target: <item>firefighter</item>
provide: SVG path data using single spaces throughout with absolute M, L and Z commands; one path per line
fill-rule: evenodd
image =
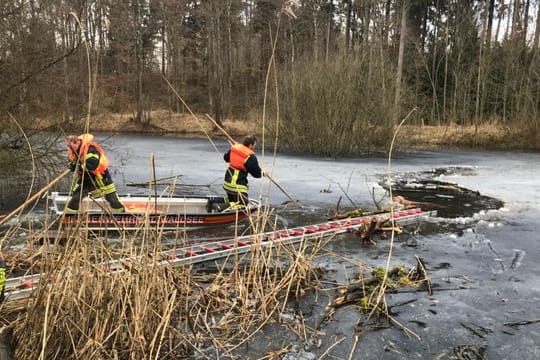
M 109 172 L 108 168 L 109 162 L 103 150 L 100 145 L 93 141 L 94 137 L 90 134 L 83 134 L 79 136 L 70 135 L 66 139 L 68 150 L 69 164 L 69 168 L 72 172 L 76 172 L 77 179 L 72 190 L 72 196 L 65 210 L 66 213 L 78 213 L 79 205 L 81 199 L 90 193 L 93 198 L 105 197 L 113 212 L 122 212 L 126 210 L 118 197 L 115 186 Z
M 224 155 L 224 160 L 230 165 L 225 173 L 223 188 L 226 192 L 229 203 L 235 203 L 245 207 L 249 203 L 248 192 L 248 173 L 255 178 L 260 178 L 265 175 L 264 170 L 260 167 L 256 156 L 254 150 L 257 140 L 254 135 L 249 135 L 244 139 L 242 143 L 234 143 L 231 147 Z

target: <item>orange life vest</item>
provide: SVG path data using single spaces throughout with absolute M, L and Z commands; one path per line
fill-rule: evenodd
M 247 171 L 244 164 L 250 156 L 254 154 L 254 151 L 240 143 L 236 143 L 231 147 L 230 154 L 229 165 L 234 169 L 243 171 Z
M 99 155 L 99 163 L 96 169 L 88 171 L 94 175 L 102 175 L 108 167 L 109 163 L 108 159 L 105 155 L 103 149 L 97 143 L 93 142 L 93 135 L 89 134 L 84 134 L 77 137 L 82 140 L 79 148 L 77 153 L 73 149 L 68 144 L 68 155 L 71 162 L 77 161 L 81 164 L 85 164 L 87 154 L 90 147 L 91 146 L 95 148 Z M 78 152 L 79 156 L 77 160 L 77 154 Z

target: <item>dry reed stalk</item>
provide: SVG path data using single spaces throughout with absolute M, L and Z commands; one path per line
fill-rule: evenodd
M 289 349 L 287 347 L 277 351 L 273 351 L 268 353 L 262 357 L 255 359 L 258 360 L 277 360 L 282 358 L 282 356 L 289 352 Z
M 72 251 L 59 259 L 50 259 L 59 270 L 55 274 L 63 274 L 45 282 L 38 292 L 36 305 L 39 307 L 40 292 L 50 284 L 52 291 L 47 291 L 47 295 L 54 307 L 62 309 L 62 314 L 71 314 L 69 321 L 64 321 L 60 313 L 51 314 L 49 323 L 57 325 L 62 324 L 68 334 L 82 333 L 89 340 L 74 353 L 85 354 L 90 358 L 94 358 L 96 344 L 100 344 L 100 339 L 125 341 L 130 336 L 135 340 L 129 349 L 130 352 L 140 352 L 143 347 L 147 351 L 147 340 L 140 340 L 145 337 L 145 331 L 151 323 L 157 324 L 155 328 L 164 328 L 163 319 L 171 319 L 170 307 L 161 310 L 157 310 L 151 306 L 155 303 L 148 300 L 157 295 L 151 294 L 149 289 L 156 290 L 156 286 L 151 285 L 161 283 L 157 277 L 157 273 L 162 271 L 154 269 L 134 275 L 130 273 L 111 275 L 95 269 L 93 259 L 101 256 L 105 259 L 110 255 L 108 251 L 89 251 L 88 246 L 80 251 L 74 251 L 81 245 L 76 236 L 65 251 Z M 121 332 L 127 318 L 124 314 L 128 314 L 132 325 L 127 329 L 129 336 L 109 335 Z M 159 321 L 150 322 L 143 320 L 149 317 L 152 313 L 163 314 Z M 49 342 L 54 349 L 54 336 L 50 336 L 42 343 Z M 76 349 L 78 346 L 75 340 L 70 340 L 71 347 Z M 134 289 L 148 289 L 138 293 L 134 293 Z M 123 293 L 122 297 L 113 296 L 115 292 Z M 28 317 L 25 326 L 34 319 Z M 72 334 L 71 339 L 81 338 Z M 118 322 L 110 321 L 116 317 Z M 158 305 L 165 302 L 157 301 Z M 78 272 L 71 271 L 80 268 Z M 96 303 L 96 299 L 103 303 Z M 74 322 L 73 318 L 79 319 Z
M 393 251 L 394 237 L 395 233 L 393 223 L 392 224 L 392 228 L 389 251 L 387 256 L 386 267 L 383 278 L 377 292 L 374 292 L 370 295 L 368 304 L 370 305 L 371 309 L 368 318 L 374 314 L 380 312 L 388 316 L 389 316 L 387 309 L 386 301 L 385 297 L 386 283 L 387 278 Z M 408 119 L 417 109 L 413 108 L 401 121 L 396 127 L 393 136 L 388 153 L 387 175 L 390 177 L 390 171 L 392 159 L 392 153 L 394 144 L 396 141 L 397 135 L 400 129 Z M 390 216 L 393 217 L 394 209 L 394 205 L 391 201 L 390 210 Z M 392 199 L 392 187 L 389 187 L 390 199 Z
M 231 351 L 250 338 L 254 334 L 253 327 L 259 328 L 264 325 L 286 300 L 289 290 L 298 286 L 288 284 L 291 280 L 296 282 L 303 276 L 298 276 L 295 267 L 289 266 L 289 273 L 280 268 L 281 264 L 269 259 L 275 257 L 277 252 L 271 248 L 262 248 L 256 244 L 249 256 L 249 264 L 243 268 L 241 258 L 234 262 L 234 268 L 229 272 L 229 276 L 216 276 L 215 281 L 206 287 L 205 292 L 201 292 L 199 299 L 199 305 L 205 305 L 204 316 L 198 316 L 195 320 L 198 329 L 207 332 L 207 336 L 213 338 L 213 343 L 232 344 Z M 220 308 L 228 310 L 223 312 L 220 317 L 208 322 L 209 314 Z M 295 257 L 287 259 L 288 264 L 299 263 L 302 256 L 295 253 Z M 277 294 L 284 295 L 279 301 Z M 201 309 L 198 305 L 195 309 Z M 280 274 L 277 278 L 275 274 Z
M 342 342 L 348 338 L 345 336 L 344 336 L 329 347 L 319 358 L 319 360 L 321 360 L 328 355 L 333 348 L 338 345 Z
M 261 246 L 262 238 L 256 238 L 251 252 L 232 258 L 232 267 L 222 266 L 217 273 L 204 276 L 193 274 L 191 265 L 174 268 L 169 266 L 158 267 L 155 260 L 162 249 L 163 230 L 145 225 L 133 233 L 122 233 L 115 246 L 108 246 L 106 239 L 101 239 L 80 225 L 70 230 L 68 239 L 42 245 L 39 255 L 25 255 L 40 265 L 39 270 L 47 275 L 41 279 L 40 285 L 28 302 L 10 309 L 14 323 L 19 342 L 27 345 L 16 350 L 19 359 L 35 359 L 39 357 L 50 359 L 156 359 L 166 356 L 184 356 L 196 352 L 206 357 L 209 349 L 215 348 L 218 353 L 230 355 L 266 324 L 282 312 L 290 295 L 300 296 L 313 278 L 310 263 L 322 246 L 315 241 L 313 248 L 306 240 L 298 245 Z M 277 228 L 267 220 L 271 211 L 263 207 L 250 221 L 250 231 L 261 231 L 268 227 Z M 103 264 L 111 260 L 130 257 L 129 265 L 125 271 L 110 273 Z M 299 324 L 298 332 L 307 338 L 307 329 L 304 324 Z M 30 239 L 28 251 L 38 242 Z
M 99 243 L 89 241 L 86 233 L 74 235 L 63 247 L 63 253 L 49 252 L 43 254 L 43 271 L 56 275 L 44 279 L 32 300 L 32 306 L 17 325 L 18 340 L 31 345 L 19 350 L 19 359 L 30 359 L 41 353 L 44 358 L 75 358 L 100 359 L 115 348 L 118 359 L 131 358 L 137 354 L 141 359 L 158 358 L 166 339 L 177 344 L 176 349 L 185 349 L 200 343 L 210 342 L 224 351 L 231 351 L 252 336 L 253 329 L 262 327 L 283 304 L 278 294 L 287 294 L 292 288 L 296 294 L 300 289 L 299 275 L 305 274 L 304 255 L 295 253 L 293 247 L 287 250 L 261 249 L 251 254 L 249 265 L 243 266 L 240 260 L 227 277 L 222 273 L 206 288 L 195 282 L 188 269 L 147 267 L 149 264 L 133 262 L 131 270 L 112 275 L 95 266 L 97 261 L 107 261 L 127 254 L 135 257 L 144 255 L 135 247 L 124 249 L 111 249 Z M 194 332 L 190 335 L 180 334 L 174 328 L 185 322 L 182 318 L 192 318 Z M 281 263 L 271 259 L 277 254 L 290 256 L 284 261 L 293 265 L 284 270 Z M 199 300 L 193 297 L 193 289 L 200 288 Z M 304 244 L 299 250 L 306 250 Z M 35 327 L 40 322 L 43 327 Z M 36 342 L 36 337 L 44 340 Z

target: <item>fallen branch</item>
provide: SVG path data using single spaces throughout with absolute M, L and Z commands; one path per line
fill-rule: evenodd
M 137 183 L 133 182 L 130 182 L 126 183 L 126 185 L 131 186 L 146 186 L 151 185 L 162 182 L 170 180 L 175 180 L 183 176 L 184 175 L 178 174 L 180 175 L 176 175 L 162 178 L 154 180 L 148 180 L 144 182 Z
M 503 325 L 510 327 L 516 328 L 520 326 L 533 324 L 538 323 L 540 322 L 540 319 L 535 319 L 533 320 L 525 320 L 516 322 L 508 323 L 504 323 Z

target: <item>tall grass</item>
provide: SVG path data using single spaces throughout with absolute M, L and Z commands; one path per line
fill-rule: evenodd
M 2 315 L 12 319 L 19 345 L 16 350 L 18 359 L 173 359 L 198 355 L 204 358 L 215 358 L 215 354 L 232 355 L 236 348 L 250 339 L 257 329 L 269 321 L 277 320 L 290 296 L 300 296 L 315 278 L 310 263 L 320 247 L 312 247 L 313 240 L 296 245 L 268 247 L 261 245 L 262 238 L 254 238 L 251 252 L 232 256 L 217 262 L 217 271 L 205 274 L 193 270 L 193 265 L 171 266 L 158 266 L 159 252 L 163 250 L 163 232 L 142 228 L 135 239 L 124 233 L 120 239 L 122 246 L 109 246 L 107 239 L 94 237 L 86 228 L 80 227 L 61 243 L 57 241 L 49 244 L 41 251 L 38 263 L 43 275 L 39 287 L 28 300 L 18 300 L 1 306 Z M 112 272 L 105 265 L 107 261 L 127 257 L 125 270 Z M 251 226 L 256 229 L 270 226 L 264 211 L 253 218 Z

